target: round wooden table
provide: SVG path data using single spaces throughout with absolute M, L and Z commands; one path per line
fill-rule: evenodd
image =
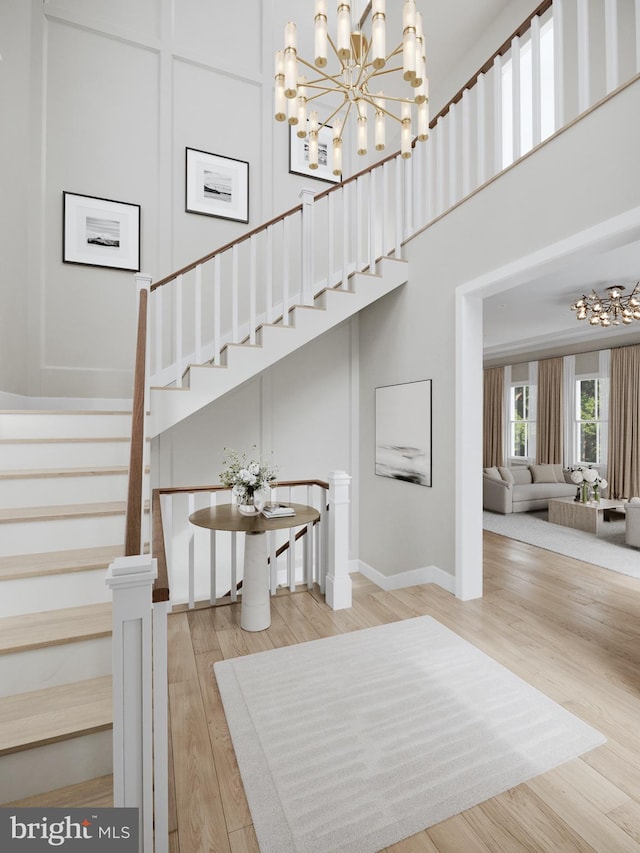
M 194 525 L 212 530 L 220 530 L 245 533 L 244 571 L 241 604 L 241 628 L 252 632 L 265 630 L 271 624 L 269 578 L 269 573 L 265 570 L 268 564 L 267 546 L 265 532 L 302 526 L 316 521 L 321 517 L 318 510 L 310 506 L 293 503 L 286 503 L 295 510 L 295 515 L 268 519 L 260 513 L 250 516 L 241 514 L 235 504 L 223 504 L 198 510 L 190 515 L 189 520 Z

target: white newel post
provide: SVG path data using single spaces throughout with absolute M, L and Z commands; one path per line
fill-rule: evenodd
M 105 582 L 111 588 L 113 602 L 112 631 L 113 691 L 113 755 L 114 807 L 138 807 L 140 818 L 140 853 L 153 853 L 153 772 L 152 675 L 152 585 L 157 573 L 156 560 L 147 554 L 117 558 L 109 567 Z
M 348 570 L 349 564 L 349 512 L 350 498 L 349 494 L 351 477 L 342 470 L 329 473 L 329 549 L 325 596 L 327 604 L 334 610 L 352 607 L 352 585 Z
M 151 293 L 152 276 L 145 273 L 136 273 L 135 277 L 138 299 L 141 290 L 147 290 L 146 342 L 145 347 L 145 376 L 144 399 L 144 440 L 143 445 L 141 521 L 140 529 L 141 533 L 140 546 L 140 553 L 144 552 L 145 542 L 150 541 L 150 533 L 151 515 L 145 512 L 146 501 L 150 501 L 150 477 L 145 474 L 150 465 L 150 444 L 146 439 L 148 434 L 147 415 L 149 408 L 151 366 Z
M 301 249 L 302 261 L 302 305 L 313 305 L 313 281 L 314 259 L 313 247 L 314 235 L 313 221 L 315 192 L 310 189 L 302 189 L 299 194 L 302 204 L 302 245 Z

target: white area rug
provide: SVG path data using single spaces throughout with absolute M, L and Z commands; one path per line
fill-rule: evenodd
M 547 511 L 513 513 L 506 515 L 483 511 L 483 526 L 487 530 L 570 557 L 634 577 L 640 578 L 640 551 L 625 544 L 625 520 L 619 520 L 602 523 L 598 535 L 554 524 L 547 522 Z
M 226 661 L 214 665 L 261 853 L 373 853 L 604 743 L 603 736 L 430 617 L 421 617 Z

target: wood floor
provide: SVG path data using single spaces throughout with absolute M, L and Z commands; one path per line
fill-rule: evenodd
M 305 591 L 281 595 L 272 600 L 272 626 L 266 631 L 250 635 L 239 628 L 239 605 L 171 614 L 169 618 L 169 677 L 171 732 L 170 840 L 172 853 L 258 853 L 258 847 L 211 666 L 215 661 L 421 615 L 431 615 L 602 732 L 608 739 L 606 745 L 387 849 L 388 853 L 494 853 L 594 851 L 601 853 L 640 852 L 640 581 L 485 532 L 484 570 L 485 592 L 483 599 L 465 603 L 432 584 L 386 593 L 360 576 L 354 576 L 354 604 L 350 610 L 331 612 L 317 596 Z

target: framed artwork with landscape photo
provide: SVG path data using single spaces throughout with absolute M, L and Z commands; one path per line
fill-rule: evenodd
M 246 223 L 249 223 L 249 162 L 218 155 L 186 147 L 185 208 L 186 212 L 194 213 Z
M 138 272 L 140 268 L 140 225 L 141 209 L 140 205 L 67 192 L 63 193 L 63 262 Z
M 432 379 L 411 382 L 375 388 L 375 473 L 381 476 L 432 487 Z
M 293 125 L 290 127 L 289 148 L 289 172 L 333 183 L 341 182 L 341 175 L 333 175 L 333 128 L 329 126 L 321 126 L 318 137 L 318 168 L 310 169 L 308 152 L 309 134 L 302 138 L 297 135 L 297 126 Z

